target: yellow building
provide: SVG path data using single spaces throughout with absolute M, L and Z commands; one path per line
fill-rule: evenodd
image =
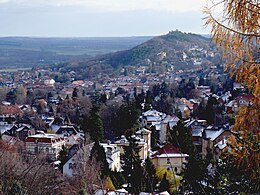
M 147 143 L 145 139 L 141 139 L 141 138 L 136 136 L 134 137 L 136 141 L 136 143 L 137 145 L 140 150 L 139 151 L 139 155 L 141 160 L 145 160 L 148 156 L 149 152 Z M 129 146 L 129 142 L 126 138 L 125 136 L 121 136 L 121 139 L 116 141 L 115 143 L 120 151 L 120 153 L 121 157 L 124 153 L 124 148 L 128 146 Z
M 152 156 L 152 161 L 156 168 L 160 167 L 164 167 L 165 169 L 175 171 L 175 172 L 180 173 L 183 167 L 183 163 L 188 161 L 186 160 L 188 156 L 189 155 L 181 153 L 179 150 L 172 145 L 168 143 L 167 144 L 155 152 Z

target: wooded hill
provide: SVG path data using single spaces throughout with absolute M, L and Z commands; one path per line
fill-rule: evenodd
M 132 66 L 147 66 L 165 64 L 173 65 L 177 65 L 178 62 L 183 61 L 183 51 L 187 57 L 187 65 L 189 60 L 194 57 L 203 59 L 207 57 L 201 52 L 199 52 L 199 49 L 208 50 L 210 49 L 210 39 L 197 34 L 185 33 L 177 30 L 175 31 L 171 31 L 165 35 L 155 37 L 131 49 L 108 54 L 96 57 L 89 60 L 71 63 L 65 63 L 59 66 L 65 71 L 72 70 L 80 73 L 79 77 L 85 78 L 94 77 L 100 73 L 110 74 L 117 70 L 127 67 Z M 194 51 L 190 51 L 193 47 Z M 196 47 L 198 51 L 195 49 Z

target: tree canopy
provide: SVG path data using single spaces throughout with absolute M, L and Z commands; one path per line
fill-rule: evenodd
M 259 0 L 220 0 L 216 1 L 212 1 L 212 5 L 208 5 L 204 10 L 205 16 L 205 26 L 211 26 L 211 32 L 213 40 L 222 52 L 226 62 L 226 69 L 231 75 L 236 77 L 236 81 L 247 87 L 249 92 L 252 96 L 247 106 L 241 107 L 235 119 L 233 130 L 237 132 L 237 138 L 229 141 L 229 145 L 230 151 L 226 152 L 222 157 L 225 161 L 236 167 L 236 169 L 241 171 L 239 177 L 244 178 L 250 178 L 248 182 L 253 185 L 250 188 L 245 188 L 245 193 L 252 193 L 252 189 L 259 192 L 259 185 L 253 186 L 255 184 L 260 182 L 259 175 L 260 169 L 259 165 L 260 151 L 259 141 L 260 119 L 260 63 L 260 53 L 259 49 L 260 39 L 260 4 Z M 229 177 L 235 172 L 229 171 Z M 244 185 L 246 183 L 241 181 L 240 185 Z M 223 9 L 219 15 L 219 8 Z

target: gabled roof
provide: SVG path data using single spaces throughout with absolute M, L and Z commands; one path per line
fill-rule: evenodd
M 193 119 L 191 119 L 189 119 L 183 122 L 185 122 L 185 127 L 189 127 L 193 125 L 198 126 L 204 126 L 205 125 L 207 121 L 202 119 L 203 120 L 197 119 L 199 120 L 195 119 L 191 120 Z
M 165 123 L 174 122 L 178 122 L 180 119 L 176 116 L 175 115 L 173 116 L 167 115 L 165 119 L 164 117 L 164 120 L 161 122 Z
M 76 129 L 73 125 L 63 125 L 65 126 L 61 126 L 56 133 L 57 134 L 61 134 L 66 133 L 67 134 L 68 133 L 76 135 L 78 133 Z
M 218 142 L 218 143 L 214 145 L 214 147 L 219 148 L 221 150 L 223 150 L 227 145 L 227 140 L 225 139 Z
M 229 130 L 222 128 L 219 130 L 204 130 L 206 135 L 206 139 L 209 139 L 213 141 L 217 138 L 223 133 L 226 131 L 230 131 Z
M 153 109 L 151 109 L 147 111 L 142 114 L 144 116 L 149 116 L 158 117 L 165 118 L 166 116 L 166 114 Z
M 147 134 L 151 133 L 151 131 L 147 129 L 143 128 L 137 131 L 136 132 L 137 135 L 143 134 Z
M 11 114 L 9 115 L 21 114 L 22 112 L 20 108 L 18 106 L 14 105 L 8 105 L 10 106 L 6 105 L 0 105 L 0 114 Z
M 160 158 L 176 157 L 185 157 L 189 155 L 185 154 L 184 154 L 180 152 L 180 150 L 169 143 L 165 143 L 167 144 L 165 145 L 154 153 L 152 156 L 152 158 L 158 158 L 162 157 Z

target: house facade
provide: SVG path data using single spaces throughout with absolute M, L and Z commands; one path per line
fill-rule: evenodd
M 202 134 L 202 157 L 206 158 L 205 157 L 210 153 L 211 153 L 212 157 L 218 159 L 218 158 L 222 152 L 227 146 L 227 141 L 232 135 L 233 137 L 233 132 L 231 132 L 229 128 L 227 128 L 223 127 L 218 129 L 214 129 L 214 127 L 210 126 L 206 128 L 205 128 Z
M 48 134 L 37 134 L 35 135 L 28 136 L 25 140 L 26 152 L 28 157 L 30 157 L 32 155 L 36 155 L 40 153 L 44 153 L 48 155 L 52 160 L 56 160 L 60 151 L 61 151 L 63 145 L 65 145 L 64 135 Z
M 147 158 L 149 154 L 148 146 L 146 140 L 144 139 L 139 138 L 141 137 L 135 136 L 136 143 L 138 148 L 139 148 L 139 155 L 141 160 L 143 160 L 147 159 Z M 129 144 L 130 144 L 128 140 L 125 136 L 121 136 L 121 139 L 116 141 L 115 143 L 117 146 L 120 152 L 120 155 L 123 156 L 124 152 L 124 148 L 129 146 Z
M 152 156 L 152 161 L 156 168 L 161 167 L 165 168 L 167 170 L 171 170 L 177 172 L 175 173 L 179 173 L 181 172 L 183 167 L 183 163 L 187 162 L 187 159 L 188 155 L 186 154 L 181 153 L 179 150 L 172 145 L 168 143 L 166 143 L 163 147 L 156 151 Z
M 109 167 L 112 171 L 116 171 L 117 172 L 121 170 L 120 157 L 120 151 L 117 146 L 116 144 L 106 143 L 101 143 L 100 145 L 104 148 L 106 155 L 106 159 L 109 165 Z

